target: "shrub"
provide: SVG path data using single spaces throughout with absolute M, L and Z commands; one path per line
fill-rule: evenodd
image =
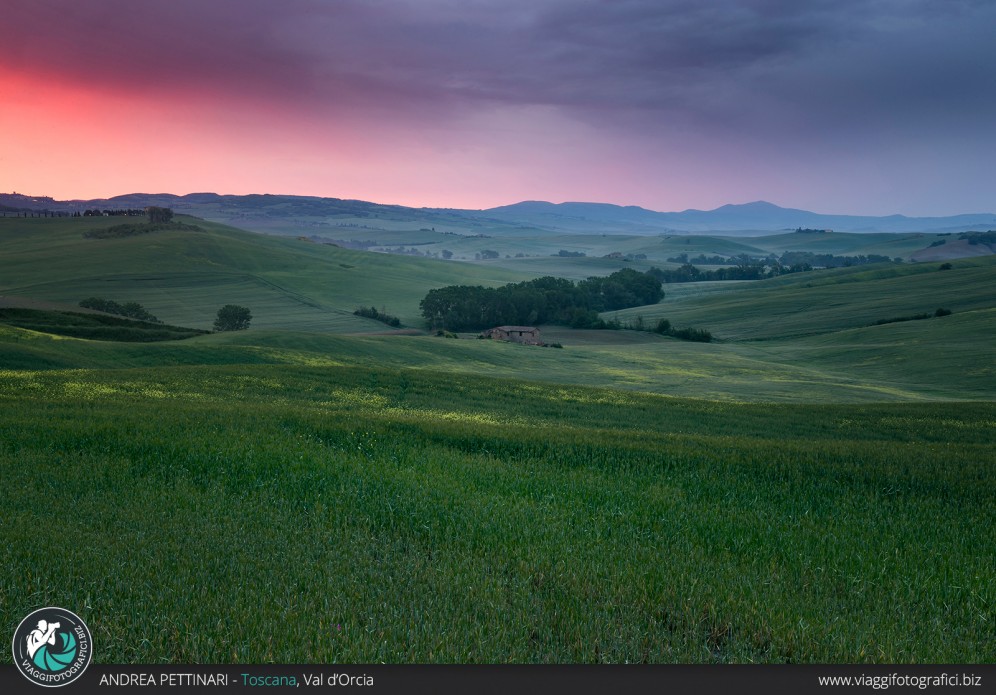
M 651 331 L 651 332 L 676 338 L 696 342 L 711 342 L 713 338 L 710 332 L 704 329 L 689 328 L 675 329 L 667 319 L 660 319 Z
M 376 308 L 372 307 L 361 307 L 353 312 L 355 315 L 376 320 L 386 324 L 392 327 L 399 327 L 402 325 L 399 318 L 382 311 L 378 311 Z
M 704 329 L 688 328 L 672 330 L 669 335 L 684 340 L 696 342 L 712 342 L 712 336 L 710 332 Z

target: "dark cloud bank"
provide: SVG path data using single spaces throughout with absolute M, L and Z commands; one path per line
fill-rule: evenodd
M 0 45 L 0 68 L 105 89 L 161 94 L 194 94 L 213 99 L 265 104 L 321 115 L 373 115 L 399 124 L 438 121 L 500 107 L 547 106 L 576 121 L 649 139 L 669 129 L 694 131 L 700 139 L 749 144 L 751 151 L 889 153 L 913 146 L 928 160 L 934 154 L 951 166 L 958 152 L 975 153 L 996 148 L 996 40 L 996 2 L 963 0 L 791 1 L 599 0 L 336 0 L 211 0 L 96 0 L 12 0 L 5 9 L 6 34 Z
M 772 107 L 871 113 L 922 113 L 932 117 L 955 111 L 953 99 L 967 111 L 994 107 L 996 5 L 986 2 L 927 1 L 879 2 L 715 2 L 646 0 L 523 2 L 340 1 L 180 0 L 135 3 L 130 0 L 15 0 L 5 13 L 9 30 L 0 46 L 0 60 L 5 66 L 114 87 L 211 89 L 226 95 L 283 98 L 293 95 L 314 104 L 381 99 L 403 107 L 407 102 L 549 104 L 582 111 L 640 110 L 682 113 Z

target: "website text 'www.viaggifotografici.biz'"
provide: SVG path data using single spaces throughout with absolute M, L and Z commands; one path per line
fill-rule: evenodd
M 936 675 L 915 675 L 895 673 L 881 675 L 837 676 L 818 676 L 818 682 L 820 686 L 838 687 L 864 687 L 879 690 L 885 690 L 893 687 L 923 689 L 940 687 L 982 687 L 982 677 L 971 673 L 944 673 Z

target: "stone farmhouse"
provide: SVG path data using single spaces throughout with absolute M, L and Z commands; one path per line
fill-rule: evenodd
M 504 341 L 535 345 L 543 345 L 538 328 L 534 327 L 518 326 L 505 325 L 485 330 L 480 337 Z

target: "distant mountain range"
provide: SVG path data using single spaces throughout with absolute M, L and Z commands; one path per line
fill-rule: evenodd
M 895 215 L 881 217 L 820 214 L 798 209 L 784 208 L 762 201 L 736 205 L 726 205 L 707 211 L 690 209 L 680 212 L 657 212 L 634 206 L 625 207 L 599 203 L 568 203 L 556 204 L 538 201 L 529 201 L 483 211 L 487 216 L 507 221 L 538 226 L 563 227 L 617 227 L 630 233 L 641 227 L 658 234 L 661 230 L 678 232 L 737 231 L 775 231 L 802 228 L 854 232 L 964 231 L 981 227 L 996 228 L 996 213 L 968 214 L 944 217 L 910 217 Z
M 768 233 L 799 228 L 855 232 L 953 232 L 996 229 L 996 213 L 965 214 L 943 217 L 871 216 L 829 215 L 782 207 L 762 201 L 736 205 L 726 205 L 707 211 L 690 209 L 679 212 L 658 212 L 635 206 L 621 206 L 603 203 L 570 202 L 557 204 L 541 201 L 529 201 L 483 210 L 416 208 L 333 198 L 263 194 L 251 195 L 221 195 L 213 193 L 197 193 L 186 195 L 136 193 L 105 199 L 58 201 L 48 197 L 29 196 L 13 193 L 0 195 L 0 212 L 31 211 L 73 212 L 96 208 L 139 208 L 151 205 L 171 207 L 178 212 L 238 224 L 237 220 L 273 220 L 337 218 L 387 218 L 419 225 L 466 223 L 469 227 L 486 227 L 494 232 L 506 227 L 521 232 L 531 228 L 550 232 L 643 234 L 720 232 L 729 233 Z

